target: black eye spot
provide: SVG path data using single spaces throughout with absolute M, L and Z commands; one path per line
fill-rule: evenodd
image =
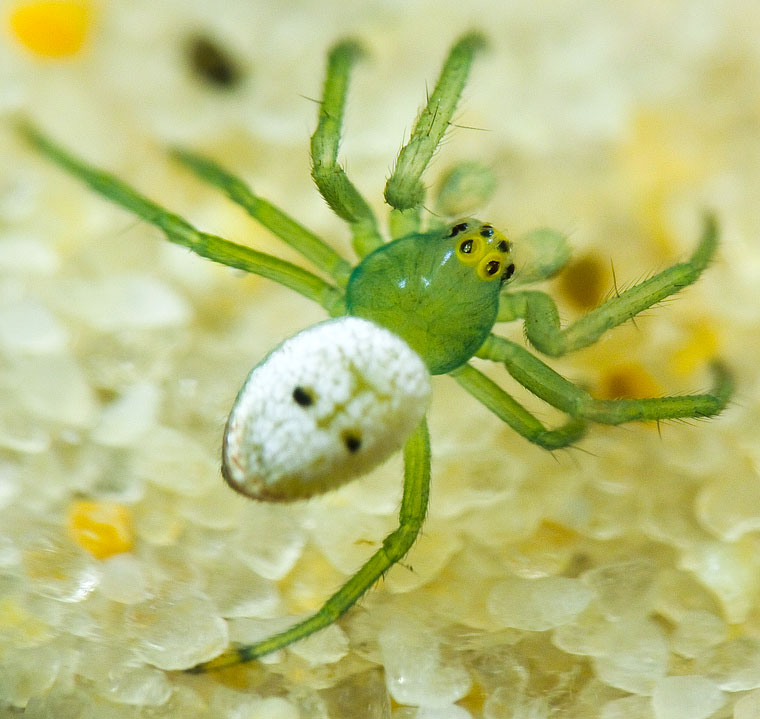
M 468 227 L 468 223 L 460 223 L 455 225 L 451 228 L 450 237 L 453 237 L 462 232 L 466 231 Z
M 315 399 L 314 395 L 312 391 L 297 385 L 293 391 L 292 396 L 294 400 L 299 406 L 306 407 L 310 406 L 314 403 Z
M 500 268 L 501 264 L 498 260 L 491 260 L 486 264 L 485 268 L 485 272 L 488 276 L 492 276 L 498 272 Z
M 511 278 L 514 273 L 515 269 L 515 265 L 512 263 L 506 267 L 501 279 L 503 283 L 510 278 Z
M 509 251 L 509 244 L 506 240 L 501 240 L 497 245 L 497 249 L 502 252 L 505 253 Z
M 472 252 L 473 244 L 473 240 L 467 240 L 462 242 L 459 249 L 462 254 L 469 254 Z
M 361 448 L 361 437 L 357 432 L 351 431 L 345 431 L 342 435 L 342 440 L 348 451 L 352 454 L 356 453 Z
M 494 232 L 494 228 L 489 225 L 483 225 L 480 230 L 480 235 L 485 238 L 489 238 L 493 236 Z

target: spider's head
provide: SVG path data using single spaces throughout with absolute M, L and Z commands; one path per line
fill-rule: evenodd
M 469 218 L 426 233 L 412 233 L 382 246 L 365 257 L 352 273 L 346 291 L 347 314 L 365 318 L 396 333 L 421 357 L 433 375 L 449 372 L 470 359 L 486 339 L 496 320 L 503 283 L 514 273 L 510 242 L 490 224 Z
M 494 228 L 491 224 L 483 223 L 475 219 L 468 218 L 459 220 L 451 225 L 448 237 L 454 241 L 456 249 L 456 256 L 459 262 L 466 266 L 471 266 L 480 280 L 488 282 L 498 281 L 502 284 L 512 277 L 515 267 L 511 254 L 512 246 L 505 236 Z

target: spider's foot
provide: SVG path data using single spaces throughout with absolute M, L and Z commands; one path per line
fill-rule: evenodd
M 233 645 L 216 657 L 206 662 L 201 663 L 185 670 L 185 673 L 192 674 L 202 674 L 216 671 L 248 662 L 257 657 L 251 652 L 251 645 Z

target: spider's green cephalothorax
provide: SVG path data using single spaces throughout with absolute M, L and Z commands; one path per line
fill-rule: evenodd
M 490 225 L 474 219 L 463 219 L 442 230 L 410 235 L 380 247 L 365 258 L 352 273 L 346 291 L 347 313 L 370 320 L 391 330 L 402 338 L 420 355 L 432 374 L 444 374 L 468 361 L 485 341 L 496 320 L 501 286 L 514 272 L 508 240 Z

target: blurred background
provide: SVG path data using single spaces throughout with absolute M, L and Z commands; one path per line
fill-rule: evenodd
M 0 67 L 0 716 L 59 717 L 380 717 L 434 719 L 545 717 L 679 719 L 760 717 L 760 407 L 758 282 L 760 278 L 760 5 L 743 0 L 572 2 L 378 2 L 20 1 L 1 0 Z M 209 154 L 349 257 L 349 233 L 311 185 L 308 150 L 327 50 L 339 37 L 356 36 L 368 52 L 352 76 L 341 155 L 347 171 L 382 218 L 383 183 L 453 40 L 473 27 L 486 33 L 490 47 L 478 57 L 452 127 L 425 177 L 432 190 L 459 161 L 479 162 L 495 191 L 470 211 L 515 238 L 534 227 L 547 225 L 567 235 L 575 255 L 564 273 L 546 285 L 567 321 L 693 251 L 707 209 L 717 215 L 722 239 L 716 260 L 694 287 L 552 366 L 599 397 L 666 395 L 707 390 L 711 358 L 724 358 L 737 377 L 736 397 L 716 420 L 592 429 L 578 448 L 550 455 L 514 434 L 446 377 L 436 378 L 431 419 L 433 477 L 430 516 L 413 551 L 337 625 L 259 663 L 204 677 L 177 672 L 220 652 L 230 642 L 262 638 L 320 605 L 394 529 L 402 479 L 400 459 L 329 495 L 292 506 L 259 505 L 232 494 L 219 478 L 218 460 L 225 417 L 250 367 L 287 336 L 323 318 L 320 308 L 267 281 L 221 268 L 165 243 L 158 232 L 104 201 L 30 151 L 13 132 L 16 118 L 29 118 L 60 142 L 206 230 L 292 260 L 296 257 L 231 203 L 169 160 L 165 149 L 178 144 Z M 550 425 L 563 418 L 520 390 L 498 366 L 482 368 Z M 505 325 L 503 333 L 519 340 L 522 328 Z

